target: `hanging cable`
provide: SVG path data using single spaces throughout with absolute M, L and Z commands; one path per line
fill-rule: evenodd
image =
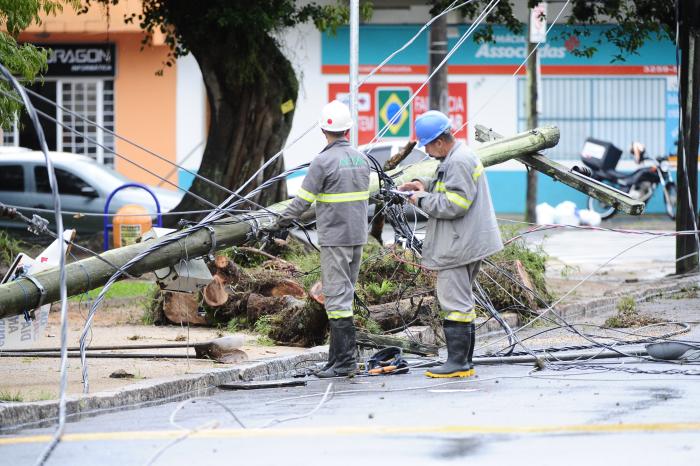
M 68 330 L 66 274 L 66 247 L 64 241 L 59 241 L 59 292 L 61 300 L 60 320 L 61 324 L 61 351 L 59 397 L 59 420 L 57 428 L 52 439 L 40 456 L 37 462 L 38 465 L 43 465 L 59 442 L 64 432 L 66 416 L 67 360 L 67 334 Z M 0 62 L 0 72 L 20 96 L 36 132 L 40 146 L 46 162 L 50 188 L 54 208 L 55 220 L 58 235 L 62 240 L 64 232 L 61 211 L 61 202 L 58 190 L 58 184 L 53 165 L 48 152 L 48 147 L 43 130 L 36 111 L 23 87 L 6 67 Z

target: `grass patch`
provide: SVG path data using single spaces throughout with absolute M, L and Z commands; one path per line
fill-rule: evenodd
M 320 269 L 320 253 L 315 251 L 311 252 L 306 252 L 301 249 L 292 248 L 289 253 L 285 254 L 283 258 L 289 262 L 293 263 L 299 270 L 303 274 L 298 279 L 307 290 L 316 282 L 320 280 L 321 276 Z
M 364 330 L 371 334 L 382 334 L 383 331 L 379 324 L 374 320 L 359 314 L 354 314 L 354 323 L 356 328 Z
M 260 335 L 257 339 L 257 344 L 263 346 L 274 346 L 275 344 L 274 340 L 270 336 L 273 330 L 271 322 L 274 316 L 270 315 L 263 315 L 258 318 L 253 326 L 253 330 Z
M 650 316 L 640 313 L 637 309 L 637 302 L 630 296 L 624 296 L 618 300 L 616 307 L 617 313 L 606 320 L 603 326 L 610 328 L 624 328 L 642 326 L 648 325 L 660 322 L 660 320 Z
M 699 297 L 698 288 L 699 287 L 693 286 L 681 289 L 679 292 L 671 296 L 671 299 L 695 299 Z
M 157 325 L 163 323 L 164 319 L 162 308 L 163 297 L 160 289 L 156 286 L 154 286 L 149 294 L 143 297 L 142 304 L 144 311 L 140 320 L 143 325 Z
M 144 298 L 148 298 L 154 296 L 154 291 L 158 289 L 157 285 L 149 281 L 133 280 L 123 280 L 115 283 L 110 287 L 105 296 L 106 299 Z M 69 299 L 73 301 L 78 301 L 82 299 L 94 299 L 102 292 L 103 287 L 99 287 L 88 292 L 82 295 L 75 296 Z
M 226 324 L 226 331 L 230 333 L 235 333 L 243 331 L 248 328 L 248 322 L 246 316 L 240 316 L 234 317 Z
M 19 391 L 15 392 L 5 391 L 0 391 L 0 401 L 9 402 L 21 402 L 23 401 L 23 397 Z
M 45 401 L 52 400 L 58 398 L 54 393 L 46 391 L 41 391 L 36 395 L 32 397 L 33 402 L 34 401 Z
M 0 263 L 4 264 L 9 266 L 17 255 L 28 246 L 23 241 L 16 239 L 11 236 L 4 230 L 0 230 Z

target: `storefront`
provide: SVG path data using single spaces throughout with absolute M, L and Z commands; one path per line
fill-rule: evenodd
M 610 141 L 625 150 L 635 139 L 644 142 L 651 154 L 658 155 L 675 151 L 677 101 L 675 49 L 671 41 L 651 40 L 635 54 L 626 56 L 624 61 L 614 60 L 620 52 L 605 40 L 604 34 L 611 26 L 589 26 L 590 36 L 579 36 L 569 26 L 556 24 L 551 30 L 546 43 L 539 48 L 542 80 L 540 86 L 539 125 L 557 125 L 561 131 L 561 141 L 557 147 L 547 152 L 548 157 L 570 164 L 576 163 L 584 141 L 588 136 Z M 503 134 L 513 134 L 526 129 L 525 98 L 525 67 L 519 68 L 527 54 L 524 36 L 515 35 L 504 27 L 495 26 L 493 42 L 478 44 L 470 38 L 457 50 L 448 63 L 450 104 L 450 115 L 456 127 L 467 126 L 456 135 L 472 143 L 474 125 L 483 124 Z M 398 110 L 428 76 L 428 34 L 424 33 L 359 90 L 361 99 L 359 144 L 369 142 L 384 126 L 390 118 L 392 109 Z M 360 72 L 366 73 L 419 32 L 420 24 L 371 24 L 360 26 Z M 321 34 L 321 72 L 328 99 L 342 98 L 347 91 L 348 28 L 341 28 L 336 35 Z M 524 212 L 525 174 L 522 164 L 511 162 L 489 169 L 489 176 L 496 209 L 501 212 Z M 413 137 L 412 121 L 427 109 L 427 88 L 424 88 L 400 118 L 386 130 L 382 139 L 408 139 Z M 583 208 L 586 198 L 581 194 L 541 176 L 538 201 L 556 204 L 563 200 L 574 200 Z M 448 28 L 448 50 L 453 47 L 470 25 L 460 24 Z M 589 46 L 597 47 L 597 52 L 590 58 L 576 56 L 571 52 Z M 649 211 L 662 211 L 661 202 L 652 202 Z M 628 159 L 621 166 L 632 164 Z

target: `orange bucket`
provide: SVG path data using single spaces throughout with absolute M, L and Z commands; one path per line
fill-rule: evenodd
M 152 221 L 147 209 L 139 205 L 133 204 L 129 204 L 120 208 L 117 212 L 113 220 L 113 247 L 120 247 L 135 244 L 141 236 L 152 228 Z

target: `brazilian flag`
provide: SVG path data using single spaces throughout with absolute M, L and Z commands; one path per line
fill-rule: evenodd
M 410 104 L 405 110 L 401 111 L 402 106 L 407 102 L 410 97 L 410 89 L 402 88 L 381 88 L 377 90 L 377 120 L 379 123 L 377 127 L 377 132 L 381 131 L 384 126 L 388 124 L 388 129 L 383 137 L 388 138 L 410 138 L 411 110 Z

